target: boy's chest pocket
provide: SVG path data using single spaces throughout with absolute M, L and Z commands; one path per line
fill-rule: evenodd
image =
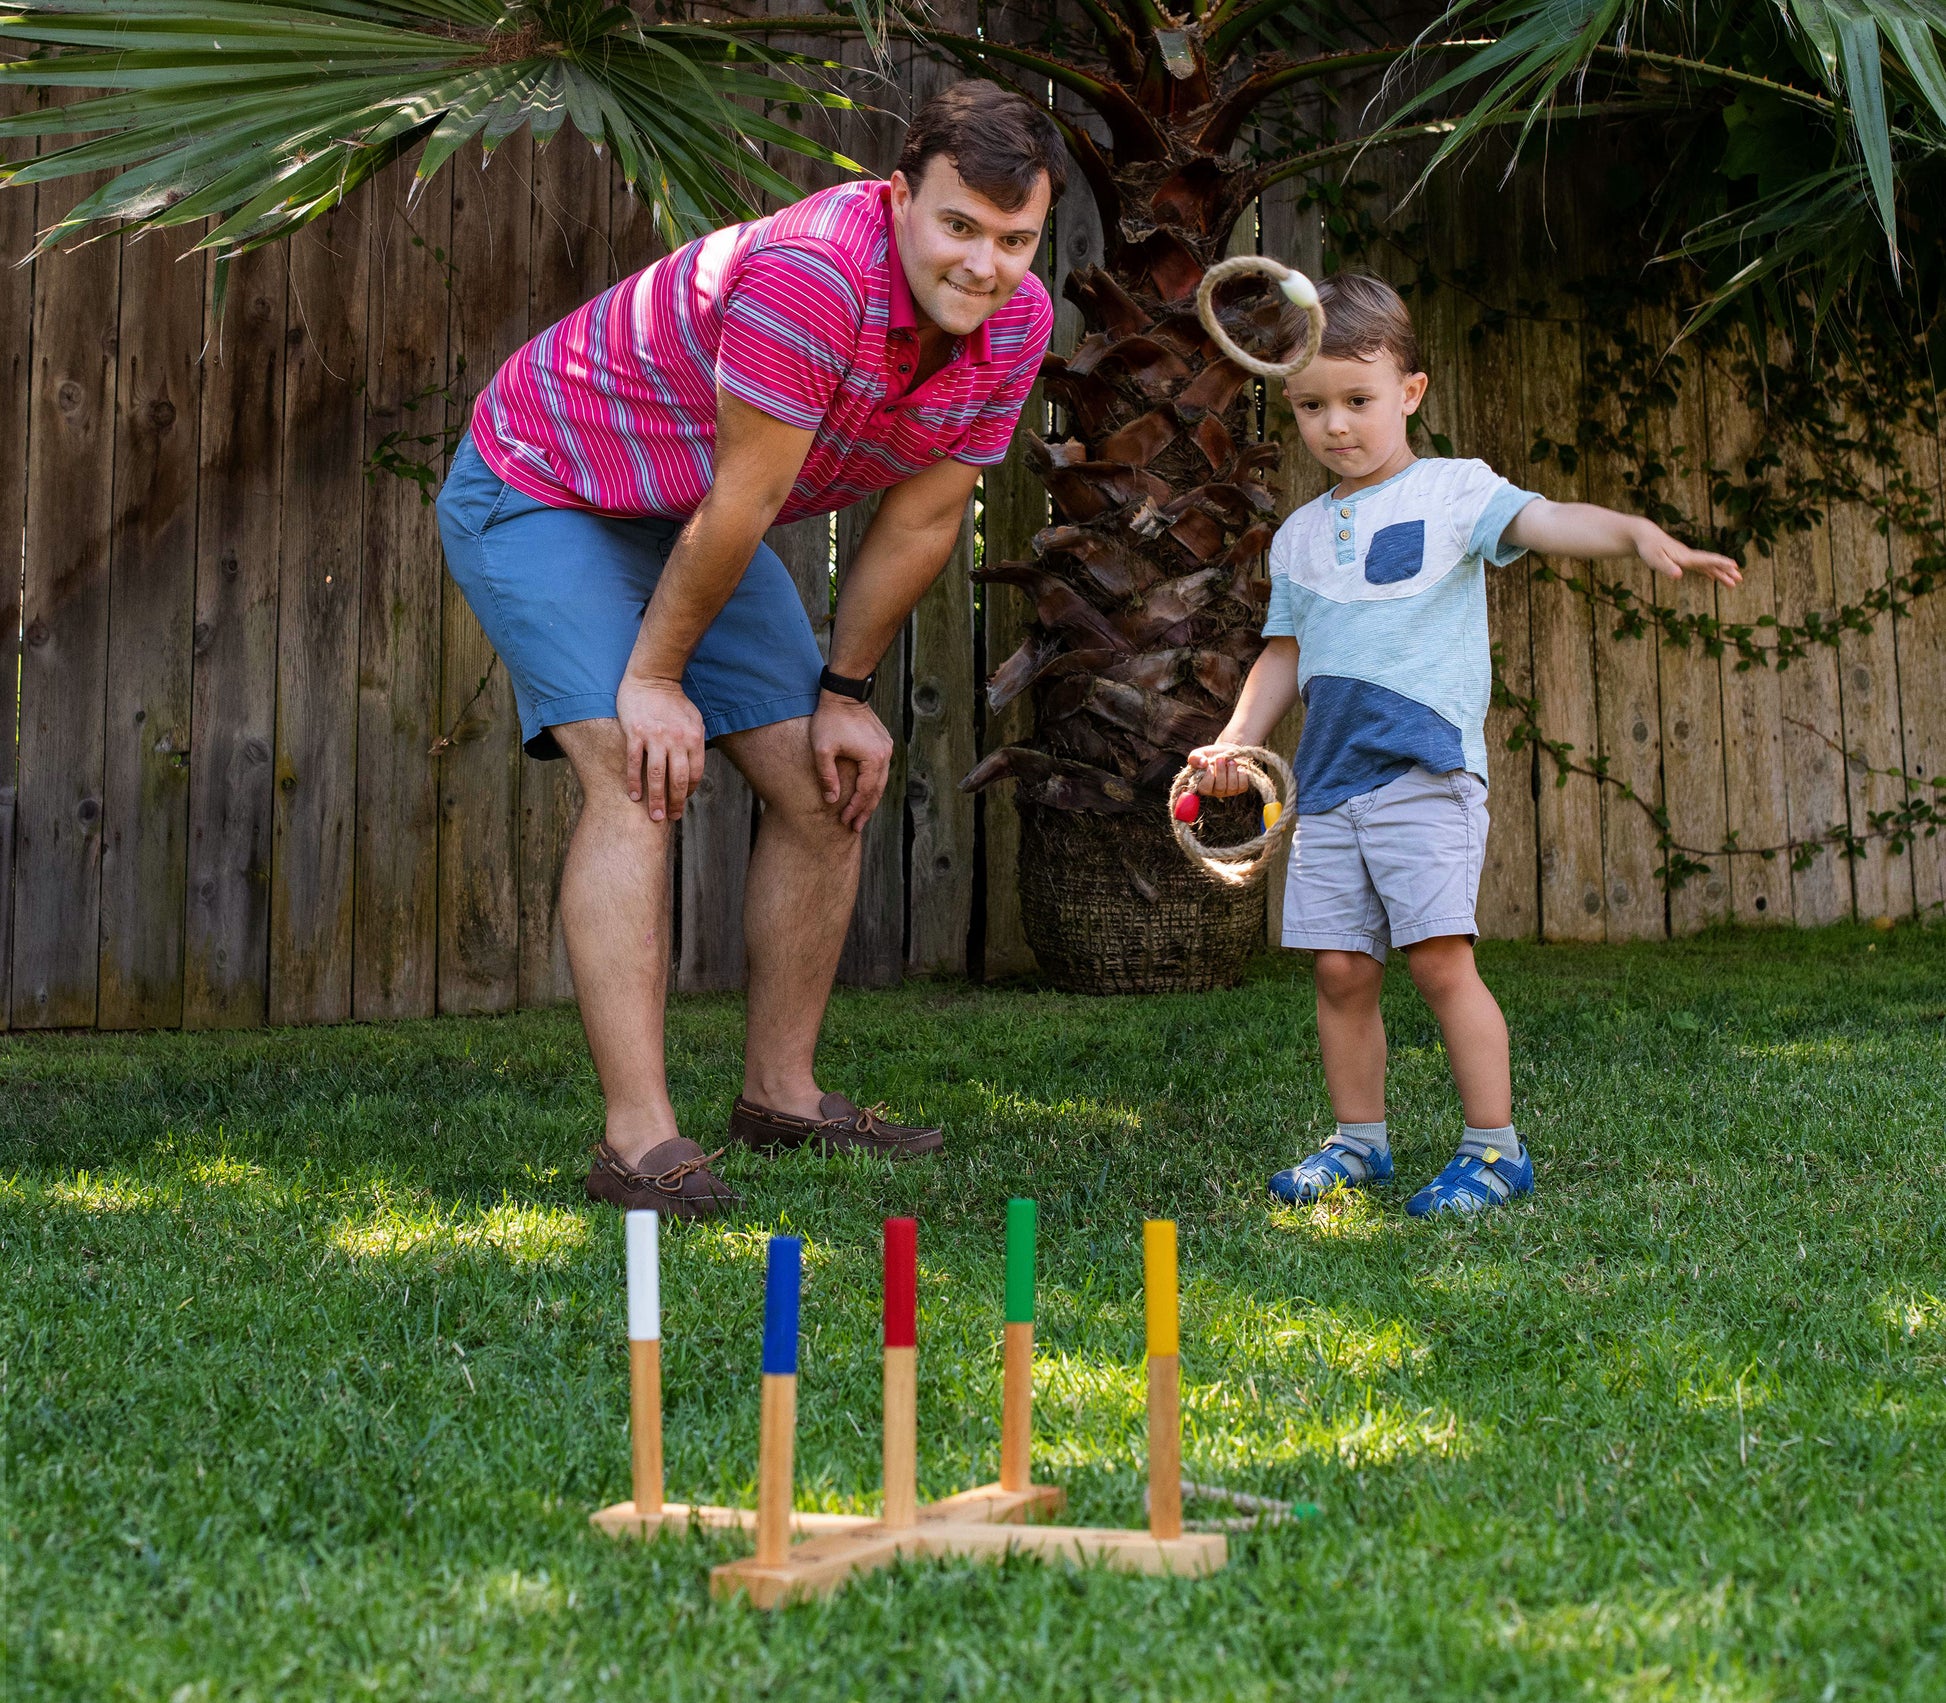
M 1381 586 L 1396 583 L 1415 577 L 1424 565 L 1425 523 L 1422 519 L 1385 526 L 1374 535 L 1367 551 L 1364 566 L 1364 577 L 1368 583 Z

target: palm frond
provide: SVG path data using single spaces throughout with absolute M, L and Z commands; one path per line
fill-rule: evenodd
M 1728 97 L 1750 89 L 1800 106 L 1854 152 L 1860 171 L 1831 168 L 1800 184 L 1828 218 L 1848 196 L 1854 208 L 1868 208 L 1882 233 L 1896 274 L 1899 263 L 1899 182 L 1911 162 L 1946 152 L 1946 75 L 1939 44 L 1946 36 L 1946 10 L 1919 0 L 1769 0 L 1783 27 L 1781 63 L 1752 63 L 1749 7 L 1730 4 L 1694 9 L 1647 0 L 1459 0 L 1424 40 L 1442 45 L 1461 31 L 1491 36 L 1493 41 L 1401 103 L 1389 116 L 1391 125 L 1453 104 L 1452 124 L 1427 171 L 1479 140 L 1488 128 L 1517 120 L 1521 139 L 1557 115 L 1571 87 L 1577 102 L 1588 79 L 1627 81 L 1641 75 L 1682 82 L 1700 111 L 1713 89 Z
M 489 151 L 525 126 L 543 143 L 568 123 L 599 151 L 612 147 L 626 179 L 672 244 L 756 212 L 760 194 L 792 198 L 798 191 L 764 159 L 766 143 L 856 172 L 861 166 L 799 131 L 762 116 L 766 100 L 846 108 L 854 104 L 817 74 L 822 62 L 767 49 L 702 24 L 650 21 L 605 0 L 119 0 L 25 0 L 0 19 L 0 36 L 34 44 L 36 56 L 0 66 L 0 85 L 88 94 L 0 119 L 0 145 L 28 143 L 31 151 L 0 163 L 0 185 L 24 186 L 105 171 L 116 174 L 40 233 L 36 252 L 126 229 L 213 221 L 200 243 L 226 259 L 281 239 L 337 204 L 374 173 L 420 146 L 415 190 L 475 136 Z M 885 0 L 853 0 L 860 29 L 883 43 Z M 32 143 L 60 140 L 36 155 Z

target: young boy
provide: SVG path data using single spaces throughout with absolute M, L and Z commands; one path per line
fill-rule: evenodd
M 1307 713 L 1297 754 L 1298 854 L 1290 860 L 1282 944 L 1313 951 L 1321 1057 L 1337 1127 L 1322 1149 L 1269 1179 L 1273 1197 L 1305 1204 L 1332 1187 L 1384 1184 L 1393 1178 L 1384 1096 L 1387 1045 L 1378 1002 L 1388 946 L 1404 949 L 1413 981 L 1439 1020 L 1466 1121 L 1456 1157 L 1406 1204 L 1409 1215 L 1481 1211 L 1533 1190 L 1532 1161 L 1513 1124 L 1507 1025 L 1474 964 L 1475 904 L 1487 832 L 1485 719 L 1491 681 L 1484 566 L 1510 564 L 1530 549 L 1571 558 L 1633 558 L 1674 579 L 1691 568 L 1734 588 L 1741 572 L 1729 558 L 1689 548 L 1646 519 L 1587 504 L 1554 502 L 1517 488 L 1477 460 L 1417 459 L 1408 445 L 1408 423 L 1428 388 L 1407 306 L 1385 282 L 1342 273 L 1319 286 L 1328 325 L 1318 357 L 1286 384 L 1304 446 L 1337 483 L 1286 520 L 1273 541 L 1267 641 L 1219 743 L 1258 746 L 1301 696 Z M 1203 793 L 1224 797 L 1244 789 L 1234 765 L 1204 747 L 1190 754 Z

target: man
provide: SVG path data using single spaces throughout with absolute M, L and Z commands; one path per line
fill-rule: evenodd
M 689 245 L 596 298 L 513 355 L 481 397 L 437 507 L 449 566 L 512 678 L 527 751 L 572 762 L 586 800 L 563 869 L 561 910 L 580 1009 L 607 1109 L 586 1188 L 589 1198 L 685 1216 L 708 1215 L 729 1200 L 700 1145 L 681 1136 L 666 1092 L 663 1045 L 671 838 L 713 745 L 743 773 L 763 805 L 744 905 L 749 984 L 744 1088 L 731 1116 L 730 1137 L 766 1151 L 805 1143 L 910 1156 L 937 1150 L 941 1131 L 893 1124 L 817 1083 L 815 1045 L 857 891 L 860 833 L 886 788 L 892 739 L 867 704 L 874 669 L 950 553 L 979 470 L 1002 460 L 1052 330 L 1048 293 L 1029 270 L 1048 208 L 1065 183 L 1064 144 L 1045 112 L 988 82 L 947 90 L 917 114 L 890 182 L 852 182 Z M 825 666 L 789 571 L 761 541 L 770 525 L 834 511 L 878 490 L 884 497 L 844 580 Z

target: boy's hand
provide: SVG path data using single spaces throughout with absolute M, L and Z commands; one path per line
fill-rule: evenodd
M 1245 791 L 1250 784 L 1242 777 L 1233 758 L 1216 754 L 1224 747 L 1216 745 L 1197 748 L 1189 753 L 1188 761 L 1191 768 L 1199 771 L 1194 791 L 1207 796 L 1228 797 Z
M 1704 574 L 1731 588 L 1741 585 L 1741 568 L 1729 557 L 1687 546 L 1647 519 L 1639 519 L 1636 553 L 1650 569 L 1669 578 L 1680 579 L 1687 569 Z

